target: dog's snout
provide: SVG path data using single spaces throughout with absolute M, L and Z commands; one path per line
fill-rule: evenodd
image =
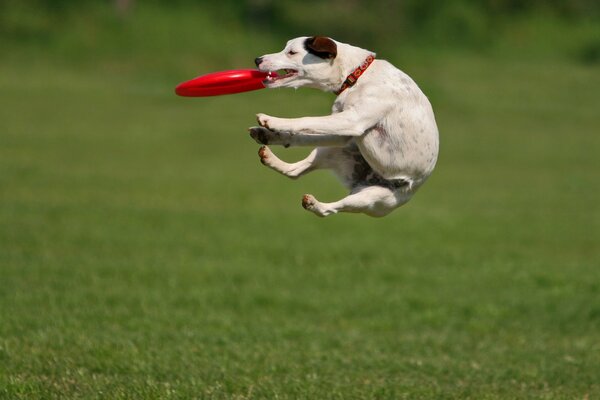
M 257 67 L 259 67 L 263 60 L 263 57 L 259 57 L 255 59 L 255 63 Z

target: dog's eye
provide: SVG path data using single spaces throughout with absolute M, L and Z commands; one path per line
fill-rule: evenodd
M 287 55 L 293 56 L 293 55 L 297 54 L 297 52 L 292 50 L 289 50 L 287 53 Z

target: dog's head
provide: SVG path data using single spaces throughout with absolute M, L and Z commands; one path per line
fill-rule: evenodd
M 264 81 L 265 86 L 269 88 L 284 87 L 291 87 L 296 88 L 306 86 L 334 92 L 345 78 L 344 72 L 339 57 L 344 56 L 340 52 L 345 45 L 323 36 L 314 36 L 312 37 L 301 37 L 288 41 L 285 47 L 281 52 L 269 54 L 256 58 L 255 62 L 259 70 L 266 72 L 277 72 Z

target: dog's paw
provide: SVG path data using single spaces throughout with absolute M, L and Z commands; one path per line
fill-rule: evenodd
M 302 199 L 302 207 L 308 211 L 309 211 L 320 217 L 325 217 L 337 213 L 337 210 L 317 201 L 315 197 L 309 194 L 305 194 Z
M 272 138 L 273 138 L 274 132 L 262 127 L 252 127 L 247 130 L 249 131 L 250 135 L 257 143 L 261 144 L 266 145 L 270 143 Z
M 269 162 L 272 155 L 273 154 L 270 149 L 266 146 L 261 146 L 259 149 L 258 153 L 260 160 L 263 165 L 269 165 Z
M 268 145 L 281 145 L 285 147 L 289 147 L 291 143 L 291 136 L 286 133 L 277 131 L 273 131 L 263 127 L 252 127 L 248 129 L 251 137 L 259 144 Z
M 275 117 L 260 113 L 256 115 L 258 124 L 262 127 L 274 131 L 282 131 L 286 132 L 291 131 L 289 124 L 289 120 L 282 118 Z
M 270 123 L 273 117 L 271 117 L 267 115 L 262 113 L 257 113 L 259 114 L 256 114 L 257 121 L 259 125 L 260 126 L 267 129 L 271 129 L 270 127 Z
M 314 209 L 316 201 L 315 197 L 309 194 L 305 194 L 302 199 L 302 207 L 307 210 L 312 211 Z

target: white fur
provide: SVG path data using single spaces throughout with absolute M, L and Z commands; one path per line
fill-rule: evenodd
M 294 179 L 309 171 L 320 168 L 332 169 L 351 190 L 351 194 L 338 202 L 322 203 L 309 194 L 303 197 L 303 206 L 321 217 L 340 212 L 360 212 L 373 216 L 383 216 L 407 202 L 433 171 L 437 159 L 439 142 L 435 118 L 429 101 L 410 77 L 386 61 L 376 59 L 353 86 L 341 93 L 334 102 L 331 115 L 319 117 L 279 118 L 263 114 L 257 114 L 259 126 L 249 129 L 252 136 L 258 143 L 276 145 L 300 145 L 316 147 L 306 159 L 293 164 L 285 163 L 275 156 L 269 148 L 263 146 L 259 152 L 263 164 Z M 305 48 L 306 36 L 289 41 L 283 51 L 263 56 L 258 66 L 261 71 L 293 70 L 298 71 L 289 77 L 264 83 L 268 87 L 311 87 L 335 93 L 349 74 L 373 52 L 335 41 L 338 55 L 329 59 L 310 54 Z M 360 178 L 370 168 L 365 175 L 371 179 Z M 393 183 L 407 182 L 399 186 Z

